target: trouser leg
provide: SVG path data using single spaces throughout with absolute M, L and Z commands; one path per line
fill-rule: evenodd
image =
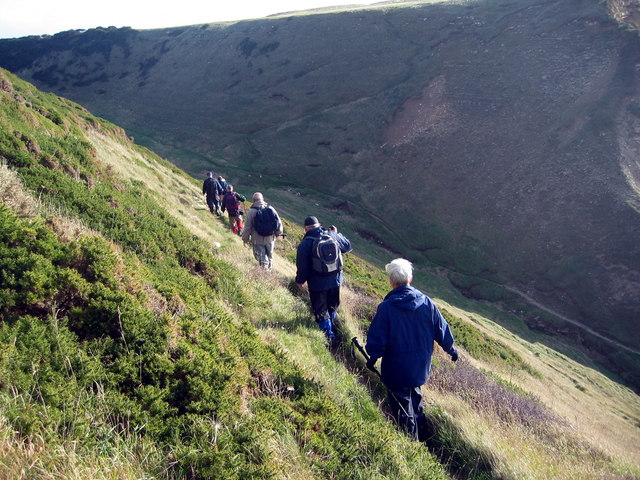
M 422 403 L 422 393 L 420 387 L 408 387 L 400 388 L 388 389 L 388 399 L 394 419 L 400 428 L 406 432 L 413 440 L 419 440 L 419 432 L 423 431 L 426 423 Z
M 263 268 L 270 269 L 272 266 L 272 261 L 273 243 L 269 243 L 264 245 L 253 245 L 253 251 L 254 257 Z
M 340 287 L 336 287 L 327 291 L 327 310 L 333 327 L 335 327 L 335 322 L 337 314 L 337 309 L 340 304 Z
M 211 213 L 214 213 L 215 199 L 209 196 L 207 196 L 206 199 L 207 204 L 209 209 Z
M 266 268 L 271 269 L 273 265 L 273 254 L 275 243 L 275 241 L 274 241 L 267 243 L 265 246 Z
M 312 309 L 318 326 L 325 334 L 329 338 L 334 338 L 335 336 L 333 332 L 330 316 L 328 309 L 328 290 L 318 291 L 309 290 Z
M 231 229 L 233 233 L 238 233 L 241 227 L 238 225 L 240 217 L 236 216 L 229 216 L 229 221 Z

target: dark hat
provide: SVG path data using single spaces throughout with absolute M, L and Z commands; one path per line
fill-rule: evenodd
M 319 224 L 318 219 L 314 216 L 309 216 L 305 218 L 304 224 L 305 228 L 307 226 L 312 226 L 318 224 Z
M 212 176 L 214 174 L 210 171 L 208 172 L 207 173 L 208 176 Z

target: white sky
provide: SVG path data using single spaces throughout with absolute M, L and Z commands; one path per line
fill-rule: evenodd
M 148 29 L 237 20 L 248 18 L 258 18 L 282 12 L 348 4 L 372 4 L 376 1 L 358 0 L 154 0 L 0 0 L 0 38 L 8 38 L 32 35 L 53 34 L 67 30 L 114 26 L 118 27 L 129 26 L 135 29 Z

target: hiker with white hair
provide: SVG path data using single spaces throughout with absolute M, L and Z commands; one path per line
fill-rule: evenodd
M 437 307 L 430 298 L 410 285 L 413 280 L 413 265 L 407 260 L 400 258 L 394 260 L 385 266 L 389 281 L 392 288 L 378 308 L 367 334 L 366 350 L 369 355 L 366 366 L 373 370 L 378 358 L 382 358 L 381 365 L 381 378 L 388 390 L 388 400 L 396 423 L 415 440 L 425 441 L 426 418 L 423 410 L 421 386 L 427 381 L 430 372 L 434 341 L 438 343 L 454 362 L 458 360 L 458 353 L 454 345 L 454 339 L 448 324 Z
M 242 232 L 242 239 L 245 244 L 251 243 L 253 248 L 253 253 L 260 266 L 268 270 L 272 269 L 273 259 L 273 252 L 275 247 L 276 237 L 283 234 L 283 226 L 277 212 L 272 206 L 265 202 L 262 192 L 255 192 L 252 197 L 253 204 L 246 214 L 245 223 Z

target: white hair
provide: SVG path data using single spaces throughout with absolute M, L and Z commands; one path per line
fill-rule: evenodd
M 263 194 L 259 192 L 255 192 L 253 195 L 252 199 L 254 202 L 259 201 L 264 201 Z
M 385 270 L 387 273 L 391 282 L 395 285 L 409 285 L 413 278 L 413 268 L 411 262 L 403 258 L 395 259 L 385 266 Z

